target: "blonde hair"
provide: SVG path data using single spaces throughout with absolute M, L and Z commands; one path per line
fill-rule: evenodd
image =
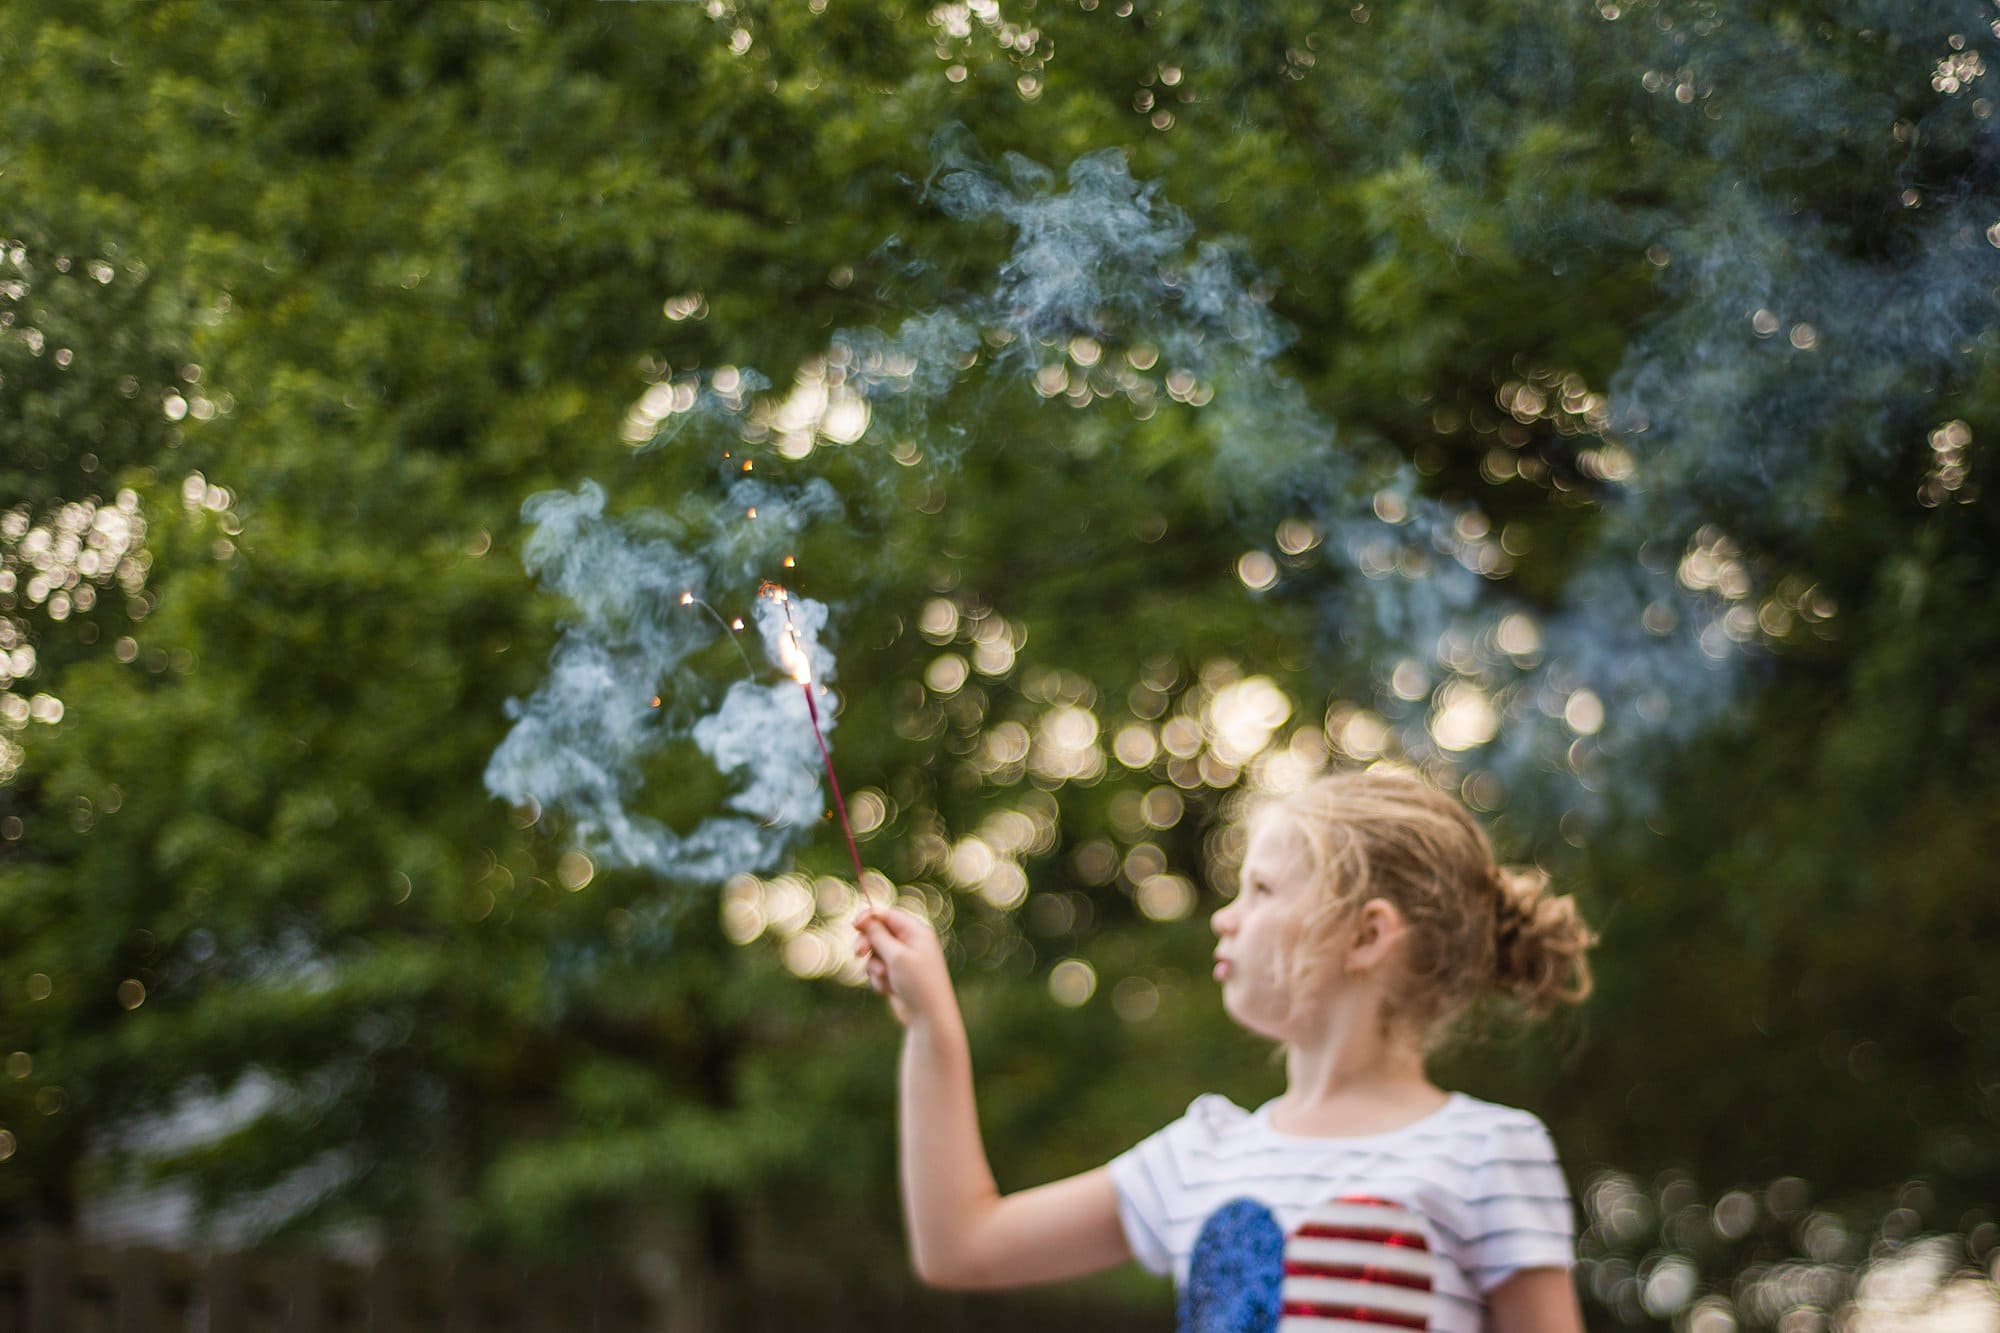
M 1326 776 L 1265 806 L 1258 819 L 1282 818 L 1303 837 L 1321 891 L 1303 926 L 1295 959 L 1303 979 L 1330 960 L 1335 935 L 1373 897 L 1391 902 L 1407 924 L 1400 982 L 1392 988 L 1383 1022 L 1409 1031 L 1428 1052 L 1454 1035 L 1456 1021 L 1485 997 L 1502 995 L 1535 1019 L 1586 998 L 1593 987 L 1586 954 L 1597 938 L 1582 919 L 1573 896 L 1551 894 L 1548 875 L 1537 867 L 1507 868 L 1497 865 L 1486 833 L 1461 803 L 1410 771 L 1380 766 Z

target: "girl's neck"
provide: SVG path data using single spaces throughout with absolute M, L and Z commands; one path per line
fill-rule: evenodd
M 1428 1079 L 1421 1051 L 1414 1042 L 1381 1032 L 1378 1022 L 1331 1023 L 1316 1041 L 1286 1047 L 1287 1090 L 1272 1109 L 1273 1127 L 1283 1132 L 1307 1135 L 1348 1136 L 1387 1132 L 1419 1119 L 1443 1107 L 1448 1095 Z

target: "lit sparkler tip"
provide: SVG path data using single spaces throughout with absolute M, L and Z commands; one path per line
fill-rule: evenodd
M 745 459 L 741 465 L 741 471 L 745 473 L 753 472 L 753 460 Z
M 773 581 L 766 580 L 758 587 L 758 596 L 771 598 L 783 608 L 786 622 L 778 647 L 781 667 L 797 682 L 810 690 L 812 683 L 811 666 L 796 626 L 791 619 L 788 590 L 784 586 Z M 790 556 L 784 561 L 789 567 L 793 562 Z
M 653 695 L 650 700 L 650 706 L 654 708 L 659 708 L 662 703 L 660 695 Z
M 747 518 L 754 520 L 757 516 L 757 508 L 753 506 L 748 508 L 746 514 Z
M 794 556 L 788 555 L 783 558 L 783 566 L 788 569 L 794 568 L 796 564 L 796 560 Z
M 734 617 L 730 623 L 730 627 L 732 631 L 738 631 L 742 630 L 744 626 L 744 620 L 740 617 Z
M 695 599 L 691 590 L 682 593 L 679 599 L 679 605 L 686 606 L 692 605 Z

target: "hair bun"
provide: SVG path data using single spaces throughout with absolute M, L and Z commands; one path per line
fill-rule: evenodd
M 1583 921 L 1573 895 L 1551 895 L 1548 874 L 1536 867 L 1496 868 L 1493 876 L 1495 891 L 1495 987 L 1535 1017 L 1544 1017 L 1560 1004 L 1580 1002 L 1591 992 L 1592 982 L 1585 954 L 1598 938 Z

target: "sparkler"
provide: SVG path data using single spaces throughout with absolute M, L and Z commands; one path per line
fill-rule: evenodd
M 842 794 L 821 729 L 809 659 L 791 617 L 789 593 L 780 585 L 768 581 L 759 587 L 759 596 L 774 597 L 785 615 L 785 630 L 779 644 L 781 664 L 803 690 L 809 713 L 812 730 L 821 755 L 841 827 L 855 869 L 857 887 L 863 883 L 864 873 Z
M 857 886 L 862 882 L 864 873 L 841 789 L 822 733 L 810 662 L 791 614 L 789 594 L 783 586 L 771 581 L 759 586 L 758 596 L 774 598 L 785 615 L 785 630 L 779 642 L 780 665 L 801 686 L 807 705 L 813 733 L 820 752 L 842 831 L 855 869 Z M 679 595 L 679 605 L 701 608 L 722 627 L 750 671 L 755 671 L 735 634 L 744 627 L 741 617 L 726 621 L 713 605 L 688 590 Z M 784 559 L 785 568 L 795 568 L 796 558 L 788 555 Z M 651 704 L 655 709 L 662 705 L 661 696 L 653 695 Z

